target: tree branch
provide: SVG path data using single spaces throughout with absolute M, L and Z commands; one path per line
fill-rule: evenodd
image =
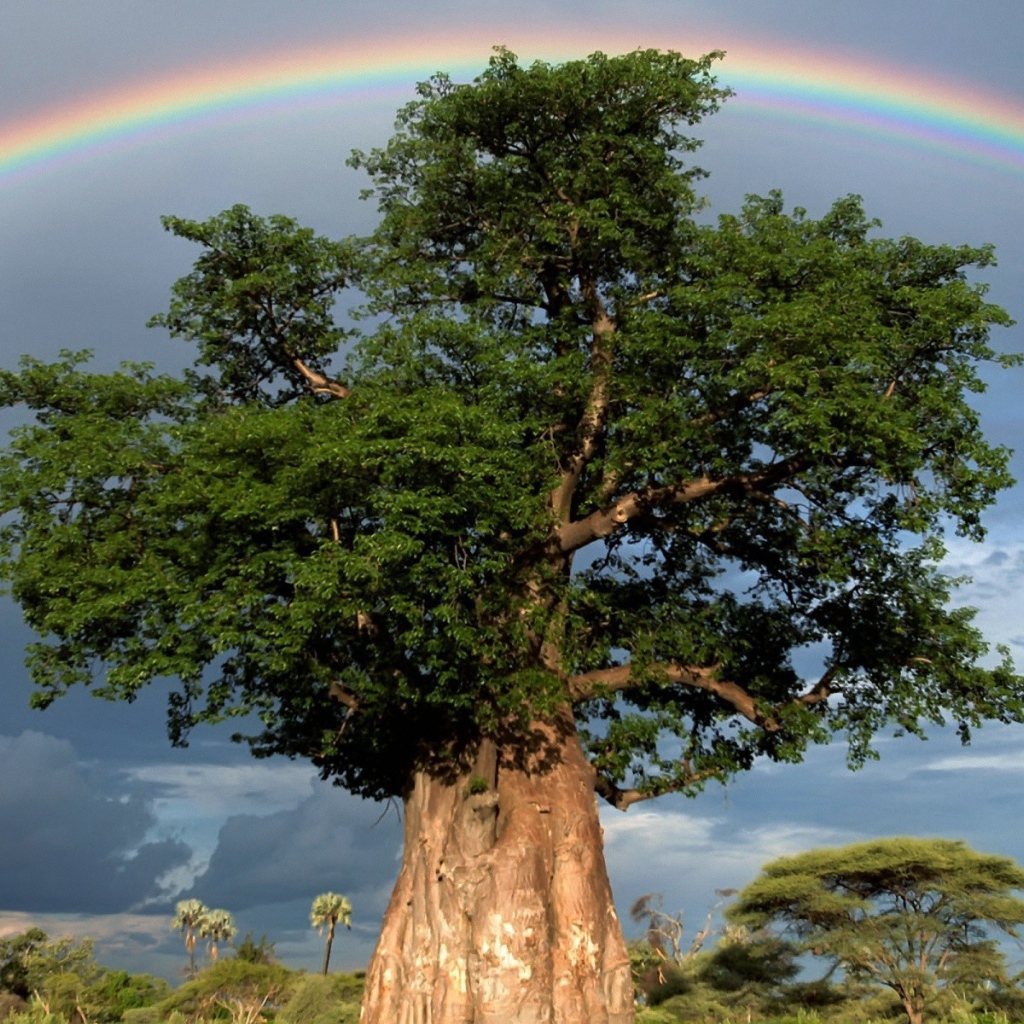
M 732 706 L 737 713 L 769 733 L 778 731 L 783 727 L 778 719 L 762 710 L 753 696 L 739 684 L 718 678 L 719 666 L 686 666 L 675 663 L 661 663 L 645 667 L 645 672 L 662 676 L 665 683 L 693 687 L 710 693 Z M 656 783 L 647 789 L 619 787 L 612 779 L 597 770 L 595 791 L 616 809 L 625 811 L 634 804 L 671 792 L 676 792 L 701 782 L 721 777 L 721 772 L 716 770 L 694 771 L 688 758 L 680 761 L 683 773 L 670 782 Z M 578 702 L 625 691 L 643 685 L 634 673 L 632 664 L 572 676 L 568 681 L 571 700 Z M 808 691 L 792 699 L 794 704 L 813 706 L 826 700 L 834 691 L 833 682 L 840 669 L 840 665 L 832 665 Z
M 616 326 L 601 302 L 593 284 L 583 288 L 585 298 L 591 309 L 592 335 L 590 350 L 593 381 L 586 405 L 577 427 L 577 448 L 563 470 L 560 483 L 552 491 L 550 497 L 551 507 L 560 520 L 568 520 L 571 513 L 573 496 L 580 477 L 596 452 L 607 418 L 611 396 L 610 388 L 612 356 L 611 342 Z
M 801 704 L 805 706 L 813 706 L 827 700 L 834 691 L 833 682 L 841 667 L 838 663 L 828 668 L 818 681 L 807 691 L 794 699 L 794 703 Z
M 718 678 L 719 666 L 689 666 L 668 662 L 644 666 L 644 673 L 660 677 L 667 684 L 681 685 L 711 693 L 728 704 L 738 713 L 752 723 L 769 731 L 777 731 L 779 724 L 763 712 L 752 695 L 739 684 Z M 621 692 L 643 685 L 634 674 L 634 665 L 628 664 L 612 668 L 599 670 L 572 677 L 568 681 L 570 696 L 575 703 L 613 693 Z
M 299 372 L 306 380 L 314 394 L 329 394 L 337 398 L 346 398 L 350 396 L 352 389 L 310 368 L 300 358 L 293 358 L 293 364 Z
M 766 497 L 765 488 L 773 488 L 813 465 L 812 459 L 802 456 L 795 457 L 775 463 L 753 473 L 735 474 L 717 479 L 702 477 L 660 487 L 650 487 L 629 493 L 614 503 L 598 510 L 580 520 L 563 524 L 555 529 L 552 539 L 553 548 L 561 553 L 571 553 L 595 541 L 611 535 L 630 521 L 659 508 L 688 503 L 718 495 L 727 494 Z
M 703 427 L 712 425 L 754 404 L 772 393 L 772 389 L 765 388 L 746 395 L 735 395 L 729 403 L 723 407 L 710 410 L 706 413 L 689 421 L 690 427 Z
M 700 782 L 707 781 L 720 777 L 721 773 L 711 770 L 700 772 L 692 771 L 688 759 L 682 759 L 683 773 L 670 783 L 663 783 L 646 790 L 635 788 L 621 788 L 610 778 L 598 771 L 595 783 L 595 792 L 618 810 L 625 812 L 634 804 L 673 792 L 677 792 Z
M 348 709 L 349 714 L 358 711 L 360 704 L 357 697 L 348 689 L 336 681 L 330 683 L 329 692 L 332 697 Z

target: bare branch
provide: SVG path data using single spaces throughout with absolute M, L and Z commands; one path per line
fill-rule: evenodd
M 777 731 L 780 725 L 762 710 L 753 696 L 739 684 L 718 678 L 719 666 L 688 666 L 670 662 L 644 666 L 644 674 L 656 676 L 664 685 L 681 685 L 711 693 L 728 704 L 738 713 L 752 723 L 769 731 Z M 634 665 L 628 664 L 571 677 L 568 682 L 571 699 L 577 703 L 612 693 L 625 691 L 642 685 L 634 673 Z
M 293 363 L 296 368 L 306 380 L 314 394 L 329 394 L 340 399 L 350 397 L 351 389 L 309 367 L 299 358 L 294 358 Z
M 329 688 L 329 692 L 332 697 L 348 709 L 349 713 L 353 713 L 359 709 L 360 705 L 357 697 L 349 690 L 336 681 L 333 681 Z
M 550 497 L 551 507 L 560 519 L 567 520 L 571 512 L 573 495 L 581 475 L 596 453 L 606 423 L 611 397 L 610 387 L 612 356 L 612 340 L 617 326 L 604 307 L 593 283 L 584 286 L 584 297 L 591 310 L 592 336 L 590 351 L 593 382 L 584 411 L 577 426 L 577 448 L 562 471 L 560 484 L 552 490 Z
M 810 706 L 825 702 L 834 691 L 833 682 L 841 667 L 838 663 L 828 668 L 818 681 L 807 691 L 794 699 L 794 703 Z
M 655 798 L 668 793 L 677 792 L 702 782 L 721 778 L 721 772 L 713 770 L 697 772 L 692 770 L 688 759 L 682 759 L 683 772 L 670 782 L 662 782 L 648 789 L 630 788 L 620 788 L 615 782 L 598 770 L 595 783 L 595 792 L 618 810 L 626 812 L 633 804 Z
M 595 783 L 595 792 L 618 810 L 625 812 L 633 804 L 658 795 L 654 793 L 646 794 L 637 789 L 621 789 L 615 783 L 605 776 L 598 773 Z

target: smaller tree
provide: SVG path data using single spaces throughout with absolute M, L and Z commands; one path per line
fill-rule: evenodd
M 235 946 L 235 957 L 241 961 L 254 964 L 269 965 L 276 963 L 275 942 L 269 941 L 265 933 L 261 935 L 260 940 L 256 942 L 253 932 L 249 931 L 240 943 Z
M 331 951 L 336 925 L 342 922 L 347 929 L 351 929 L 351 904 L 347 898 L 334 892 L 326 892 L 317 896 L 312 903 L 310 917 L 311 925 L 317 928 L 320 934 L 327 932 L 322 972 L 325 976 L 328 972 Z
M 25 957 L 26 975 L 34 1002 L 47 1017 L 52 1014 L 82 1024 L 96 1020 L 101 1014 L 102 1006 L 96 988 L 105 973 L 95 959 L 92 939 L 87 937 L 79 941 L 72 936 L 63 936 L 35 946 Z
M 854 980 L 863 979 L 895 991 L 911 1024 L 922 1024 L 927 995 L 968 975 L 975 981 L 1003 979 L 1005 958 L 988 930 L 991 926 L 1013 936 L 1024 919 L 1024 901 L 1013 892 L 1024 888 L 1024 871 L 1010 858 L 976 853 L 961 841 L 897 837 L 833 848 L 820 849 L 770 862 L 755 881 L 741 891 L 726 916 L 733 922 L 759 928 L 776 923 L 794 934 L 806 950 L 827 958 Z
M 233 1024 L 259 1024 L 275 1014 L 281 1001 L 285 998 L 294 976 L 287 968 L 278 964 L 254 964 L 234 958 L 226 958 L 215 962 L 173 992 L 159 1004 L 159 1020 L 175 1019 L 175 1014 L 193 1021 L 229 1021 Z
M 23 933 L 0 939 L 0 990 L 12 993 L 22 999 L 27 999 L 31 994 L 32 987 L 29 981 L 28 968 L 28 961 L 33 952 L 45 944 L 48 938 L 47 934 L 39 928 L 31 928 Z
M 177 902 L 175 915 L 172 921 L 172 928 L 181 931 L 189 956 L 188 975 L 190 979 L 196 976 L 195 949 L 201 923 L 209 912 L 209 908 L 196 898 Z
M 199 935 L 207 940 L 210 961 L 213 963 L 217 959 L 219 950 L 218 945 L 223 942 L 229 942 L 237 932 L 232 916 L 228 911 L 221 909 L 210 909 L 202 918 L 199 923 Z

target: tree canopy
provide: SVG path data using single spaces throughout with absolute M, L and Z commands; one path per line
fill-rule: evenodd
M 370 174 L 383 219 L 371 238 L 331 242 L 281 216 L 264 219 L 239 206 L 202 223 L 167 217 L 167 228 L 203 247 L 193 273 L 176 284 L 170 311 L 154 321 L 198 348 L 196 368 L 177 377 L 132 364 L 108 374 L 85 369 L 82 353 L 0 374 L 0 401 L 32 409 L 37 421 L 16 430 L 2 460 L 4 575 L 40 639 L 28 655 L 41 705 L 81 682 L 114 699 L 169 679 L 171 737 L 181 743 L 194 722 L 255 713 L 264 721 L 253 749 L 308 757 L 353 790 L 377 797 L 401 792 L 413 764 L 454 759 L 468 738 L 522 713 L 572 703 L 607 797 L 617 803 L 726 776 L 762 756 L 796 761 L 807 744 L 845 732 L 855 762 L 887 722 L 914 731 L 951 715 L 963 731 L 985 718 L 1019 719 L 1021 690 L 1009 667 L 980 668 L 986 648 L 966 609 L 949 609 L 950 582 L 937 569 L 944 527 L 980 538 L 980 513 L 1009 482 L 1006 451 L 985 442 L 970 395 L 981 390 L 980 363 L 1013 361 L 990 348 L 989 328 L 1010 322 L 966 273 L 993 262 L 990 250 L 880 238 L 854 196 L 815 219 L 771 193 L 710 225 L 694 218 L 696 169 L 682 162 L 698 143 L 678 129 L 713 110 L 725 94 L 710 78 L 710 63 L 650 51 L 526 69 L 503 50 L 471 89 L 437 75 L 402 113 L 389 146 L 353 159 Z M 376 319 L 360 335 L 336 326 L 331 305 L 344 284 L 361 288 Z M 809 680 L 796 662 L 806 650 L 820 652 L 821 671 Z
M 888 987 L 896 993 L 913 1024 L 920 1023 L 927 999 L 937 987 L 961 980 L 972 987 L 983 980 L 1004 981 L 1005 959 L 989 931 L 990 926 L 1015 936 L 1024 919 L 1024 900 L 1014 892 L 1024 888 L 1024 871 L 1011 858 L 977 853 L 960 840 L 896 837 L 807 852 L 766 864 L 759 878 L 743 889 L 727 913 L 732 920 L 757 927 L 779 924 L 801 941 L 804 948 L 842 967 L 848 976 Z

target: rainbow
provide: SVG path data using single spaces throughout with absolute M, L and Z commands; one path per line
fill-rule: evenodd
M 85 159 L 187 133 L 204 126 L 359 103 L 384 97 L 411 98 L 413 84 L 441 68 L 457 79 L 468 79 L 482 69 L 496 36 L 462 32 L 457 38 L 423 36 L 373 39 L 266 54 L 216 66 L 188 68 L 170 76 L 123 84 L 114 89 L 29 114 L 0 125 L 0 189 Z M 727 108 L 861 132 L 904 144 L 918 146 L 1013 173 L 1024 171 L 1024 102 L 965 83 L 906 72 L 844 54 L 788 48 L 768 39 L 757 46 L 720 40 L 660 36 L 656 46 L 695 55 L 718 47 L 728 50 L 717 77 L 737 92 Z M 646 44 L 608 29 L 560 41 L 553 32 L 497 33 L 498 38 L 525 59 L 565 60 L 601 49 L 611 53 Z

